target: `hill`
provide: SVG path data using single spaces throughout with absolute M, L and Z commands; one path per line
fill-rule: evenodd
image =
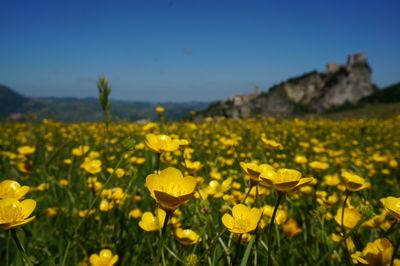
M 32 119 L 33 116 L 40 119 L 46 118 L 58 121 L 71 122 L 100 121 L 104 118 L 99 102 L 96 98 L 57 98 L 53 97 L 45 98 L 31 98 L 25 97 L 17 93 L 5 86 L 0 86 L 0 118 L 4 119 L 8 118 L 20 120 Z M 191 111 L 202 109 L 206 107 L 210 103 L 196 102 L 187 102 L 181 103 L 165 102 L 157 103 L 134 101 L 111 100 L 111 109 L 113 121 L 135 121 L 145 119 L 155 120 L 159 119 L 153 108 L 160 105 L 166 108 L 165 116 L 172 120 L 179 120 L 188 116 Z
M 365 105 L 356 106 L 354 107 L 327 113 L 323 114 L 324 117 L 333 119 L 338 120 L 345 118 L 383 118 L 383 119 L 392 117 L 400 115 L 400 101 L 396 102 L 390 103 L 376 103 Z
M 0 85 L 0 114 L 3 116 L 7 116 L 20 111 L 27 102 L 29 102 L 29 99 L 15 92 L 9 88 L 3 85 Z
M 327 71 L 321 73 L 314 71 L 309 72 L 297 77 L 291 78 L 272 87 L 267 92 L 243 95 L 234 95 L 223 101 L 214 103 L 204 110 L 197 112 L 193 117 L 194 120 L 200 120 L 206 117 L 216 117 L 220 116 L 230 118 L 249 117 L 259 115 L 275 116 L 276 115 L 287 115 L 291 116 L 296 115 L 321 114 L 347 104 L 354 105 L 358 103 L 361 98 L 373 94 L 376 89 L 371 81 L 371 69 L 366 59 L 365 54 L 355 54 L 349 56 L 346 64 L 342 65 L 334 63 L 327 64 Z

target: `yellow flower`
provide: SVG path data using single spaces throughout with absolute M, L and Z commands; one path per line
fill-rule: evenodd
M 352 191 L 358 191 L 370 187 L 370 185 L 369 183 L 365 181 L 365 179 L 355 174 L 351 173 L 347 171 L 343 171 L 341 174 L 340 178 L 342 182 L 346 187 L 347 190 Z
M 115 172 L 115 176 L 118 178 L 122 178 L 125 174 L 125 170 L 121 168 L 117 168 Z M 107 172 L 111 174 L 113 173 L 114 169 L 112 168 L 107 168 Z
M 17 149 L 19 154 L 23 155 L 27 155 L 35 152 L 36 148 L 31 146 L 22 146 Z
M 264 145 L 267 149 L 281 149 L 283 148 L 282 144 L 279 143 L 273 140 L 268 139 L 264 137 L 261 137 L 261 140 Z
M 296 155 L 294 160 L 296 163 L 303 164 L 307 163 L 307 161 L 308 161 L 306 157 L 301 155 Z
M 200 161 L 192 161 L 187 159 L 186 158 L 182 164 L 187 170 L 190 174 L 193 174 L 200 170 L 203 166 Z
M 302 174 L 299 171 L 291 169 L 281 168 L 277 172 L 271 171 L 266 171 L 261 173 L 260 177 L 263 185 L 270 186 L 281 192 L 292 192 L 309 183 L 314 179 L 310 177 L 306 178 L 301 178 Z
M 398 163 L 395 159 L 391 159 L 389 163 L 389 166 L 392 168 L 397 168 L 398 167 Z
M 279 225 L 281 225 L 288 219 L 288 215 L 286 211 L 283 208 L 279 207 L 276 213 L 275 219 L 275 223 Z M 266 205 L 264 205 L 261 209 L 264 216 L 266 216 L 270 218 L 271 219 L 273 214 L 274 208 L 274 206 Z
M 52 218 L 56 216 L 58 212 L 58 208 L 56 207 L 49 207 L 45 210 L 45 214 L 47 217 L 51 217 Z
M 208 186 L 205 191 L 207 194 L 212 195 L 213 195 L 214 198 L 219 198 L 223 196 L 225 192 L 231 188 L 232 184 L 232 178 L 229 178 L 225 180 L 220 184 L 218 181 L 214 180 L 210 181 Z
M 190 176 L 183 177 L 182 173 L 178 169 L 170 167 L 161 171 L 159 175 L 155 174 L 151 174 L 146 177 L 146 186 L 150 192 L 152 197 L 166 210 L 174 210 L 189 199 L 194 193 L 196 185 L 196 180 L 194 177 Z
M 193 230 L 187 229 L 177 228 L 175 234 L 175 238 L 183 245 L 192 245 L 197 243 L 201 241 L 201 237 L 195 232 Z
M 334 175 L 328 175 L 324 176 L 324 181 L 327 186 L 337 186 L 340 182 L 339 176 L 336 174 Z
M 229 231 L 233 233 L 242 234 L 250 232 L 255 230 L 262 214 L 258 208 L 251 208 L 251 209 L 246 206 L 242 204 L 236 204 L 232 209 L 232 215 L 228 214 L 224 214 L 222 218 L 222 222 Z
M 178 140 L 179 144 L 179 148 L 182 150 L 183 150 L 189 145 L 189 141 L 186 139 L 180 139 Z
M 155 217 L 151 212 L 144 212 L 141 218 L 141 221 L 139 221 L 139 227 L 143 229 L 144 231 L 151 232 L 160 230 L 163 226 L 166 215 L 165 211 L 161 209 L 157 209 L 156 212 L 157 217 L 156 215 Z
M 98 181 L 96 177 L 91 177 L 87 179 L 87 185 L 88 189 L 93 190 L 95 192 L 99 191 L 103 186 L 103 184 L 102 183 Z
M 324 162 L 317 161 L 313 161 L 309 163 L 309 166 L 313 169 L 317 171 L 323 171 L 329 168 L 329 164 Z
M 84 161 L 81 165 L 80 167 L 84 169 L 86 171 L 91 174 L 96 174 L 101 172 L 102 168 L 101 169 L 102 164 L 100 160 L 94 159 L 94 160 L 88 157 L 86 157 Z
M 98 158 L 100 155 L 100 153 L 96 151 L 92 151 L 86 156 L 92 159 Z
M 102 200 L 101 201 L 99 207 L 100 211 L 108 211 L 112 209 L 113 209 L 114 205 L 114 203 L 104 199 Z
M 6 230 L 15 227 L 23 225 L 33 220 L 35 216 L 28 218 L 34 210 L 36 206 L 36 201 L 31 199 L 27 199 L 20 202 L 17 199 L 11 198 L 0 199 L 0 228 Z
M 89 146 L 85 146 L 81 145 L 76 148 L 72 149 L 72 155 L 77 156 L 82 156 L 88 152 L 90 148 Z
M 172 152 L 178 149 L 179 147 L 179 141 L 177 140 L 172 140 L 169 136 L 165 135 L 146 134 L 145 139 L 145 143 L 148 148 L 153 151 L 160 154 L 160 153 L 165 152 Z
M 92 215 L 97 211 L 93 209 L 90 210 L 90 212 L 87 208 L 86 210 L 79 210 L 78 212 L 78 216 L 81 218 L 86 218 Z
M 349 251 L 353 251 L 355 249 L 355 245 L 351 237 L 347 237 L 345 241 L 346 241 L 346 244 L 343 243 L 342 245 L 345 246 L 347 243 L 347 247 Z M 337 234 L 332 233 L 330 236 L 331 240 L 335 242 L 340 242 L 342 240 L 342 236 L 341 236 Z
M 0 183 L 0 199 L 7 198 L 14 198 L 18 200 L 22 199 L 30 190 L 30 187 L 26 186 L 21 187 L 19 183 L 15 181 L 11 180 L 5 180 Z
M 141 217 L 142 217 L 143 214 L 141 210 L 137 208 L 135 209 L 134 209 L 129 212 L 129 216 L 135 219 L 137 219 Z
M 375 215 L 371 218 L 362 224 L 362 227 L 373 228 L 380 228 L 382 224 L 384 224 L 387 213 L 385 210 L 382 210 L 380 214 L 376 215 Z
M 355 227 L 361 218 L 362 216 L 357 209 L 358 208 L 345 208 L 344 211 L 344 218 L 343 223 L 344 227 L 351 229 Z M 342 208 L 337 209 L 337 213 L 334 218 L 337 223 L 341 226 L 342 224 Z
M 391 197 L 388 197 L 380 199 L 380 200 L 384 207 L 387 212 L 393 216 L 399 221 L 400 221 L 400 198 L 398 198 L 390 196 Z
M 102 249 L 99 254 L 92 254 L 89 259 L 91 266 L 111 266 L 115 264 L 118 260 L 119 259 L 118 255 L 114 255 L 114 257 L 112 253 L 109 249 Z
M 122 188 L 118 187 L 114 187 L 116 188 L 111 189 L 112 194 L 111 195 L 111 199 L 116 201 L 125 199 L 126 195 L 123 191 Z
M 325 191 L 317 191 L 316 193 L 317 199 L 317 203 L 325 207 L 326 208 L 330 208 L 337 203 L 339 199 L 337 195 L 335 194 L 328 196 L 328 193 Z
M 166 109 L 160 106 L 157 106 L 155 109 L 155 110 L 158 114 L 162 114 L 165 110 Z
M 283 232 L 286 236 L 291 237 L 292 237 L 302 232 L 302 229 L 298 227 L 297 221 L 291 218 L 283 224 L 282 227 Z
M 62 179 L 58 182 L 63 186 L 68 186 L 68 180 L 66 179 Z
M 259 178 L 261 173 L 267 171 L 275 171 L 274 167 L 270 166 L 272 165 L 264 164 L 258 165 L 255 163 L 248 163 L 240 162 L 241 169 L 242 169 L 244 173 L 248 175 L 252 181 L 257 183 L 259 182 Z
M 33 192 L 33 190 L 38 191 L 45 191 L 49 189 L 50 185 L 47 183 L 43 183 L 41 184 L 35 188 L 32 189 Z
M 362 253 L 364 255 L 364 259 L 360 257 L 362 256 L 357 257 L 358 262 L 359 262 L 366 265 L 387 265 L 389 264 L 394 251 L 394 249 L 391 243 L 388 239 L 384 238 L 379 238 L 381 239 L 376 239 L 375 241 L 367 243 L 367 244 L 363 250 Z

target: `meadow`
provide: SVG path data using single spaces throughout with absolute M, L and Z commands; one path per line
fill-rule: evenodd
M 400 116 L 384 119 L 345 119 L 337 121 L 323 118 L 300 119 L 256 118 L 240 120 L 208 119 L 204 123 L 178 122 L 168 123 L 165 118 L 156 123 L 137 124 L 129 123 L 61 123 L 48 120 L 32 123 L 1 122 L 0 136 L 0 265 L 353 265 L 400 265 L 398 258 L 400 207 L 399 165 L 400 155 Z

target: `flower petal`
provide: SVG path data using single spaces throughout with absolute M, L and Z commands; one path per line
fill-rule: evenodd
M 238 217 L 241 217 L 245 218 L 249 214 L 249 210 L 248 207 L 243 204 L 236 204 L 232 209 L 232 214 L 234 218 L 234 219 L 238 219 Z
M 231 215 L 226 213 L 227 214 L 224 214 L 222 218 L 222 222 L 226 228 L 230 229 L 233 228 L 234 224 L 234 219 Z
M 36 201 L 31 199 L 28 199 L 21 201 L 21 204 L 22 212 L 24 216 L 24 218 L 26 218 L 30 216 L 34 210 L 36 206 Z

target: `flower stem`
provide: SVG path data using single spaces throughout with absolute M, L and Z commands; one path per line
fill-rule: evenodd
M 166 231 L 168 222 L 171 215 L 171 212 L 170 211 L 166 211 L 166 215 L 163 225 L 162 234 L 162 238 L 166 237 L 165 236 Z
M 254 185 L 256 186 L 256 194 L 255 203 L 254 203 L 256 207 L 258 206 L 257 202 L 258 204 L 258 197 L 259 193 L 258 184 Z
M 278 191 L 278 196 L 277 200 L 269 226 L 268 231 L 268 250 L 267 261 L 267 265 L 271 265 L 271 258 L 272 242 L 271 244 L 272 236 L 272 228 L 274 224 L 275 217 L 279 206 L 282 199 L 285 194 L 281 192 Z
M 390 266 L 393 266 L 394 260 L 396 256 L 396 254 L 399 248 L 400 244 L 400 240 L 399 239 L 394 249 L 392 257 L 390 262 Z M 395 226 L 397 223 L 396 221 Z
M 9 247 L 11 236 L 10 234 L 12 233 L 8 232 L 7 233 L 6 251 L 6 265 L 8 266 L 9 264 Z
M 156 174 L 159 175 L 160 161 L 161 153 L 157 153 L 157 157 L 156 168 L 156 172 L 157 170 Z
M 233 261 L 233 263 L 235 263 L 236 265 L 238 257 L 240 249 L 240 244 L 242 237 L 243 234 L 239 234 L 238 243 L 236 248 L 235 257 Z
M 252 182 L 248 191 L 246 194 L 246 195 L 243 200 L 242 203 L 246 203 L 245 202 L 251 191 L 254 185 L 253 182 Z
M 159 245 L 157 257 L 156 262 L 157 264 L 160 260 L 160 256 L 161 256 L 162 264 L 164 266 L 166 265 L 164 251 L 164 243 L 166 236 L 166 232 L 168 221 L 172 213 L 173 212 L 167 211 L 166 212 L 166 216 L 164 221 L 161 235 L 159 241 Z
M 34 265 L 27 255 L 24 248 L 20 242 L 16 233 L 15 229 L 11 229 L 11 234 L 14 241 L 16 245 L 20 255 L 25 262 L 29 265 L 32 266 Z
M 350 191 L 346 191 L 346 194 L 345 199 L 343 203 L 341 219 L 341 228 L 343 236 L 344 237 L 346 233 L 345 231 L 344 222 L 344 212 L 346 204 L 350 194 Z M 351 261 L 350 256 L 348 250 L 347 242 L 345 238 L 344 243 L 344 250 L 345 256 L 347 260 L 347 262 L 351 264 Z

